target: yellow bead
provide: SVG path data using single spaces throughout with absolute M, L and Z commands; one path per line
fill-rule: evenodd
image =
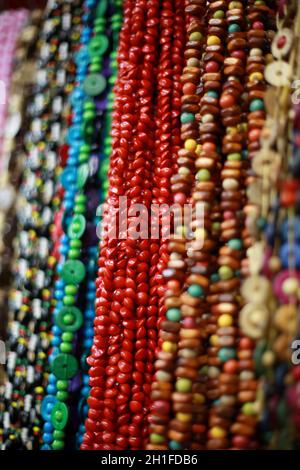
M 195 393 L 194 395 L 193 393 L 193 402 L 196 404 L 203 404 L 205 401 L 205 397 L 204 395 L 199 393 Z
M 221 41 L 219 37 L 214 35 L 210 36 L 209 36 L 207 40 L 207 44 L 208 46 L 217 45 L 221 44 Z
M 232 325 L 233 321 L 233 319 L 231 315 L 227 314 L 222 314 L 218 319 L 218 325 L 221 327 L 227 327 Z
M 215 426 L 211 429 L 210 433 L 213 439 L 214 438 L 222 438 L 226 437 L 226 432 L 223 428 L 216 426 Z
M 237 128 L 235 127 L 228 127 L 226 130 L 227 134 L 232 135 L 236 134 L 237 132 Z
M 186 140 L 184 145 L 186 150 L 193 151 L 195 151 L 197 147 L 197 143 L 196 140 L 192 139 L 188 139 Z
M 210 338 L 210 344 L 213 346 L 218 346 L 219 342 L 219 339 L 217 335 L 212 335 Z
M 179 412 L 177 413 L 176 414 L 176 419 L 177 419 L 182 422 L 190 422 L 192 419 L 192 414 Z
M 258 81 L 263 81 L 264 78 L 262 73 L 260 72 L 252 72 L 254 73 L 250 74 L 249 79 L 251 82 Z
M 162 345 L 162 348 L 164 352 L 175 352 L 177 350 L 177 346 L 176 344 L 169 341 L 164 341 Z
M 235 9 L 241 9 L 242 7 L 242 3 L 238 1 L 231 1 L 229 4 L 228 8 L 230 9 L 228 10 Z

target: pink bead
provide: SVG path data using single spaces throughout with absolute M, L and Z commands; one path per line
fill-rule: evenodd
M 230 211 L 224 211 L 223 217 L 224 215 L 224 220 L 229 220 L 234 218 L 234 213 Z
M 180 205 L 184 205 L 186 202 L 186 195 L 183 193 L 176 193 L 174 196 L 174 202 L 180 204 Z
M 197 326 L 196 321 L 194 318 L 190 317 L 187 317 L 183 319 L 183 324 L 185 328 L 195 328 Z
M 255 21 L 253 24 L 253 29 L 258 29 L 263 30 L 264 28 L 264 27 L 263 23 L 259 21 Z

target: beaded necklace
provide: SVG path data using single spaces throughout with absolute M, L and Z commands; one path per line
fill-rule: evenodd
M 50 2 L 45 12 L 43 29 L 39 44 L 40 46 L 39 70 L 37 78 L 36 96 L 31 108 L 32 116 L 31 131 L 27 136 L 25 141 L 28 152 L 27 167 L 22 188 L 23 201 L 18 214 L 21 230 L 19 236 L 19 257 L 16 268 L 16 288 L 11 298 L 11 308 L 7 370 L 9 381 L 5 386 L 5 399 L 3 416 L 4 440 L 3 447 L 29 448 L 38 448 L 40 438 L 40 406 L 44 391 L 44 383 L 46 376 L 45 361 L 49 344 L 48 317 L 50 306 L 50 294 L 53 272 L 53 261 L 49 255 L 49 243 L 47 237 L 51 229 L 53 208 L 58 201 L 51 201 L 53 193 L 53 177 L 56 166 L 56 157 L 55 152 L 65 121 L 61 123 L 57 122 L 56 109 L 64 109 L 64 100 L 71 87 L 72 55 L 80 26 L 77 15 L 80 11 L 79 2 L 74 2 L 70 5 Z M 59 94 L 58 103 L 50 100 Z M 72 35 L 68 35 L 72 27 Z M 67 61 L 68 49 L 70 53 Z
M 155 82 L 148 81 L 157 68 L 158 52 L 158 21 L 159 15 L 157 2 L 140 2 L 131 9 L 129 1 L 124 8 L 124 25 L 120 37 L 119 57 L 123 59 L 116 86 L 116 98 L 113 125 L 113 149 L 109 176 L 111 183 L 107 201 L 107 211 L 104 215 L 103 225 L 104 229 L 99 262 L 99 274 L 96 306 L 95 335 L 92 353 L 88 361 L 91 366 L 90 372 L 91 396 L 88 401 L 90 405 L 89 417 L 86 422 L 87 431 L 84 438 L 82 449 L 138 449 L 143 447 L 143 441 L 147 435 L 146 416 L 143 406 L 147 409 L 155 344 L 155 330 L 150 328 L 156 323 L 158 297 L 155 295 L 156 289 L 148 291 L 147 280 L 155 276 L 158 244 L 149 240 L 132 240 L 128 238 L 123 241 L 109 239 L 109 213 L 113 214 L 114 207 L 118 207 L 118 197 L 125 194 L 130 201 L 130 205 L 139 202 L 145 204 L 149 209 L 152 198 L 152 183 L 151 171 L 154 167 L 154 161 L 151 155 L 155 129 L 151 122 L 151 118 L 154 112 Z M 150 316 L 148 325 L 150 332 L 146 340 L 147 310 Z M 169 6 L 166 2 L 163 6 L 167 19 Z M 159 159 L 158 163 L 163 165 L 164 161 Z M 128 220 L 134 223 L 134 216 Z M 170 119 L 171 115 L 166 114 L 166 119 Z M 101 367 L 104 373 L 99 375 Z M 135 65 L 130 64 L 135 59 Z M 156 189 L 155 197 L 159 195 Z
M 86 400 L 87 400 L 89 389 L 88 385 L 89 379 L 87 368 L 86 360 L 93 342 L 93 329 L 95 294 L 95 285 L 94 281 L 96 272 L 97 260 L 97 246 L 94 245 L 89 248 L 88 269 L 87 288 L 84 317 L 84 330 L 82 336 L 83 345 L 81 357 L 81 364 L 83 369 L 82 380 L 83 386 L 80 391 L 81 397 L 79 404 L 79 415 L 81 423 L 78 433 L 77 442 L 78 448 L 81 445 L 85 428 L 84 423 L 87 416 L 88 408 Z M 109 162 L 109 157 L 111 149 L 111 139 L 109 135 L 111 128 L 111 116 L 113 97 L 113 90 L 112 86 L 115 82 L 117 73 L 117 68 L 115 58 L 116 51 L 119 39 L 119 31 L 121 27 L 122 2 L 113 2 L 111 5 L 112 11 L 110 27 L 113 37 L 109 68 L 110 76 L 108 80 L 110 87 L 107 100 L 107 105 L 106 113 L 104 117 L 104 124 L 101 135 L 102 146 L 101 151 L 101 155 L 102 161 L 99 162 L 99 170 L 98 175 L 101 182 L 102 194 L 102 200 L 106 197 L 107 189 L 106 185 Z
M 21 125 L 24 120 L 26 105 L 31 97 L 34 74 L 29 70 L 34 70 L 35 63 L 34 59 L 35 49 L 35 44 L 39 31 L 41 13 L 38 9 L 29 15 L 28 22 L 23 29 L 16 45 L 14 65 L 9 93 L 9 101 L 3 139 L 3 154 L 1 159 L 2 171 L 1 169 L 0 191 L 2 203 L 0 207 L 0 229 L 1 233 L 0 254 L 0 299 L 1 319 L 0 323 L 1 333 L 1 338 L 5 338 L 4 329 L 6 325 L 8 306 L 8 291 L 11 284 L 11 269 L 15 253 L 13 243 L 16 230 L 16 205 L 17 193 L 16 188 L 20 187 L 21 175 L 23 168 L 22 153 L 24 136 L 27 129 Z M 24 74 L 28 77 L 24 81 Z
M 240 131 L 245 132 L 245 126 L 238 123 L 245 118 L 236 104 L 236 98 L 244 92 L 239 80 L 246 57 L 244 50 L 246 43 L 243 33 L 239 33 L 242 16 L 242 2 L 230 2 L 228 14 L 223 11 L 226 5 L 218 5 L 219 11 L 214 11 L 214 4 L 211 5 L 213 18 L 208 21 L 209 27 L 206 52 L 208 72 L 203 78 L 211 102 L 207 103 L 207 98 L 204 94 L 200 132 L 202 145 L 197 150 L 197 142 L 186 142 L 191 150 L 200 152 L 200 157 L 196 162 L 200 183 L 196 186 L 195 199 L 209 201 L 218 179 L 219 163 L 214 172 L 214 185 L 208 184 L 212 169 L 218 161 L 215 133 L 219 134 L 219 128 L 213 122 L 218 95 L 220 76 L 218 65 L 224 61 L 224 73 L 229 79 L 224 85 L 220 101 L 222 122 L 228 131 L 223 139 L 222 152 L 229 155 L 221 173 L 222 187 L 220 209 L 216 206 L 209 215 L 209 226 L 198 225 L 197 218 L 192 222 L 195 233 L 204 236 L 204 246 L 200 247 L 197 240 L 187 245 L 187 254 L 198 261 L 193 269 L 190 261 L 184 267 L 181 260 L 186 248 L 177 244 L 179 259 L 178 272 L 170 272 L 170 278 L 176 273 L 166 303 L 169 308 L 167 318 L 175 323 L 165 322 L 161 328 L 172 326 L 172 330 L 162 331 L 162 337 L 172 339 L 163 343 L 157 366 L 156 379 L 164 383 L 164 397 L 170 396 L 170 365 L 166 361 L 175 356 L 180 357 L 175 373 L 176 381 L 173 395 L 175 419 L 170 422 L 170 447 L 176 449 L 186 446 L 193 435 L 192 449 L 205 444 L 205 408 L 201 406 L 207 396 L 208 400 L 214 400 L 209 420 L 208 448 L 226 448 L 229 444 L 226 436 L 235 414 L 235 408 L 238 377 L 232 377 L 235 351 L 227 347 L 236 343 L 231 336 L 238 332 L 227 322 L 232 322 L 231 315 L 238 311 L 232 295 L 227 294 L 229 288 L 235 294 L 239 284 L 238 278 L 234 279 L 234 271 L 226 263 L 234 264 L 236 270 L 240 266 L 241 226 L 233 220 L 233 212 L 241 208 L 242 200 L 237 196 L 238 182 L 242 174 L 241 151 L 245 138 L 234 129 L 240 124 Z M 168 408 L 163 400 L 160 404 L 159 420 L 154 417 L 161 432 L 153 435 L 154 448 L 164 448 L 165 440 L 163 422 L 168 416 Z M 214 274 L 214 255 L 209 262 L 206 250 L 213 254 L 217 244 L 207 236 L 211 228 L 215 234 L 221 229 L 221 245 L 217 261 L 220 267 L 219 272 Z M 205 299 L 210 306 L 211 314 L 208 318 L 207 332 L 210 336 L 206 355 L 201 356 L 201 344 L 205 335 Z M 220 45 L 223 34 L 222 27 L 226 24 L 222 20 L 226 15 L 229 33 L 227 48 L 231 56 L 224 59 Z M 252 419 L 239 414 L 238 421 L 230 430 L 235 434 L 244 433 L 246 425 L 253 425 Z M 176 293 L 183 279 L 180 269 L 186 270 L 187 265 L 190 275 L 187 279 L 188 289 L 179 299 Z M 245 338 L 239 343 L 241 350 L 239 356 L 244 358 L 251 342 Z M 257 19 L 260 10 L 269 12 L 268 8 L 254 5 L 249 15 Z M 209 297 L 200 301 L 208 288 L 207 265 L 212 273 Z M 260 35 L 253 31 L 250 36 L 251 45 L 260 43 Z M 201 324 L 195 322 L 201 303 L 204 315 Z M 245 371 L 242 386 L 250 386 L 250 376 Z M 250 133 L 251 143 L 259 135 L 254 125 Z M 232 440 L 234 446 L 240 447 L 244 441 L 238 436 Z M 254 71 L 249 81 L 260 82 L 261 76 Z M 184 318 L 181 329 L 176 328 L 176 323 L 180 326 L 181 314 Z M 220 377 L 219 368 L 224 361 L 224 370 Z M 224 347 L 219 347 L 217 332 Z M 202 366 L 198 380 L 197 369 Z M 221 322 L 216 330 L 216 319 Z M 252 87 L 252 98 L 256 89 Z M 204 367 L 207 360 L 209 368 Z M 211 167 L 207 166 L 211 158 Z M 253 71 L 255 66 L 247 69 Z M 224 241 L 229 243 L 222 247 Z M 240 393 L 239 398 L 246 396 Z
M 174 360 L 175 346 L 179 341 L 178 329 L 175 322 L 179 322 L 181 315 L 179 308 L 180 300 L 177 295 L 182 279 L 181 269 L 185 268 L 185 264 L 181 259 L 185 251 L 182 241 L 177 239 L 169 244 L 169 248 L 172 252 L 168 266 L 163 274 L 168 281 L 165 305 L 167 309 L 166 320 L 160 324 L 160 337 L 162 341 L 162 349 L 158 355 L 158 360 L 155 365 L 156 369 L 155 380 L 152 386 L 152 398 L 153 402 L 150 426 L 150 440 L 149 449 L 166 449 L 167 429 L 170 410 L 167 400 L 171 398 L 170 373 L 174 370 L 175 364 Z M 198 57 L 201 58 L 201 48 L 203 43 L 202 26 L 199 20 L 203 15 L 203 7 L 190 2 L 185 5 L 188 22 L 189 41 L 186 46 L 185 56 L 187 60 L 187 66 L 182 77 L 184 98 L 182 99 L 183 105 L 181 120 L 182 124 L 181 133 L 182 139 L 186 138 L 185 148 L 179 151 L 179 157 L 178 162 L 179 166 L 178 177 L 173 179 L 172 190 L 175 194 L 174 199 L 183 205 L 190 190 L 190 186 L 186 183 L 191 183 L 192 159 L 195 154 L 197 143 L 193 138 L 195 134 L 194 114 L 198 113 L 196 88 L 200 73 Z M 180 442 L 173 438 L 178 436 L 175 428 L 171 434 L 170 449 L 182 449 Z M 188 105 L 188 112 L 184 111 Z M 178 191 L 178 185 L 181 191 Z
M 69 138 L 71 149 L 69 160 L 70 166 L 65 169 L 67 176 L 73 173 L 78 177 L 72 189 L 72 196 L 75 203 L 73 213 L 72 202 L 69 196 L 63 213 L 63 229 L 65 233 L 62 238 L 61 254 L 63 255 L 58 267 L 59 301 L 56 306 L 54 334 L 55 348 L 52 352 L 50 359 L 52 372 L 50 378 L 53 391 L 47 398 L 46 404 L 50 403 L 47 413 L 47 424 L 51 421 L 54 427 L 52 449 L 59 449 L 63 447 L 65 434 L 63 430 L 68 422 L 68 408 L 64 402 L 69 399 L 69 395 L 79 389 L 78 364 L 74 354 L 78 348 L 76 332 L 80 329 L 83 320 L 81 312 L 75 305 L 76 299 L 81 306 L 83 299 L 84 286 L 82 282 L 86 277 L 85 263 L 89 273 L 86 286 L 87 292 L 87 300 L 92 302 L 94 293 L 93 282 L 89 278 L 94 273 L 96 233 L 96 223 L 95 216 L 97 207 L 99 203 L 99 193 L 97 172 L 99 165 L 99 152 L 98 135 L 106 106 L 106 97 L 103 93 L 106 88 L 106 77 L 109 71 L 105 54 L 109 45 L 109 33 L 105 26 L 104 16 L 106 12 L 107 4 L 100 1 L 97 7 L 94 25 L 94 34 L 88 45 L 89 56 L 84 61 L 85 49 L 80 50 L 80 64 L 78 64 L 78 85 L 73 94 L 74 112 L 73 123 L 69 133 Z M 91 30 L 84 28 L 82 41 L 84 45 L 88 40 Z M 84 366 L 86 356 L 82 355 L 81 362 Z M 46 434 L 47 443 L 53 436 Z M 78 159 L 73 157 L 77 149 Z M 78 260 L 82 249 L 82 261 Z M 79 293 L 78 286 L 81 282 L 82 288 Z M 82 236 L 85 243 L 83 247 L 81 240 Z M 89 74 L 85 75 L 89 64 Z M 99 74 L 102 68 L 103 61 L 103 73 Z M 85 69 L 81 66 L 85 62 Z M 69 404 L 72 408 L 72 399 Z M 90 330 L 87 335 L 91 337 Z
M 254 242 L 252 248 L 248 250 L 247 266 L 250 272 L 244 283 L 243 295 L 247 303 L 241 316 L 241 326 L 257 343 L 254 357 L 257 373 L 261 377 L 260 402 L 255 404 L 261 413 L 260 436 L 261 443 L 268 448 L 293 448 L 293 436 L 288 404 L 289 398 L 293 396 L 293 385 L 288 391 L 286 385 L 297 379 L 297 368 L 289 374 L 290 348 L 297 331 L 297 298 L 296 294 L 299 277 L 298 269 L 300 265 L 297 258 L 297 241 L 296 220 L 293 207 L 296 193 L 296 187 L 289 172 L 292 167 L 290 156 L 291 145 L 288 138 L 292 124 L 285 116 L 291 116 L 288 94 L 292 77 L 291 71 L 295 66 L 293 53 L 289 55 L 291 50 L 292 32 L 289 28 L 289 17 L 293 18 L 295 6 L 292 2 L 286 12 L 286 20 L 281 19 L 278 23 L 278 32 L 274 38 L 271 50 L 275 59 L 265 67 L 265 78 L 274 88 L 270 88 L 266 96 L 265 103 L 268 114 L 265 128 L 261 136 L 261 149 L 253 155 L 252 167 L 255 178 L 250 185 L 250 202 L 256 205 L 256 211 L 249 212 L 249 232 Z M 281 107 L 274 106 L 275 100 Z M 259 318 L 259 322 L 254 319 Z

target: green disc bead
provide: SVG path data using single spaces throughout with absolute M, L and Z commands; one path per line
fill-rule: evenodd
M 66 285 L 65 288 L 65 293 L 68 295 L 76 295 L 78 291 L 78 289 L 76 285 L 73 285 L 69 284 L 71 285 Z
M 225 362 L 236 357 L 236 352 L 234 348 L 228 348 L 224 347 L 219 350 L 218 355 L 219 359 L 223 362 Z
M 241 250 L 243 246 L 242 240 L 237 238 L 236 238 L 228 241 L 228 246 L 232 249 L 237 250 Z
M 198 171 L 196 175 L 197 179 L 202 182 L 209 181 L 211 178 L 211 174 L 209 170 L 206 169 L 202 169 Z
M 80 255 L 81 250 L 76 248 L 77 249 L 70 249 L 69 252 L 69 258 L 75 260 L 73 259 L 77 259 L 81 256 Z
M 55 450 L 63 450 L 64 446 L 64 441 L 56 439 L 56 440 L 53 441 L 52 445 L 52 449 Z
M 68 331 L 62 333 L 62 340 L 65 342 L 71 343 L 72 342 L 74 338 L 74 334 L 72 332 Z
M 67 306 L 70 306 L 75 304 L 75 297 L 71 295 L 67 295 L 63 297 L 63 304 Z
M 163 443 L 165 442 L 165 438 L 164 436 L 157 433 L 151 433 L 150 436 L 150 440 L 152 444 L 158 444 Z
M 182 112 L 180 119 L 182 124 L 184 124 L 192 122 L 195 120 L 195 115 L 191 113 L 185 112 L 183 114 Z
M 85 217 L 81 214 L 75 214 L 72 219 L 70 224 L 68 228 L 68 234 L 71 239 L 76 238 L 81 238 L 85 231 L 86 227 L 86 221 Z M 78 266 L 79 262 L 77 262 Z
M 63 440 L 65 437 L 65 432 L 63 431 L 58 430 L 54 430 L 53 435 L 54 439 Z
M 166 316 L 169 321 L 173 321 L 176 322 L 180 320 L 181 318 L 181 312 L 179 308 L 172 308 L 167 310 Z
M 233 33 L 241 31 L 240 30 L 240 26 L 237 24 L 231 24 L 230 26 L 229 24 L 228 31 L 229 33 Z
M 187 393 L 191 391 L 192 389 L 192 382 L 190 379 L 186 378 L 179 378 L 181 379 L 177 379 L 175 386 L 176 390 L 181 393 Z
M 201 297 L 203 294 L 203 289 L 200 285 L 194 284 L 188 288 L 188 293 L 193 297 Z
M 228 266 L 221 266 L 218 271 L 218 273 L 220 277 L 221 280 L 228 280 L 232 278 L 234 273 L 233 274 L 233 270 Z
M 73 348 L 73 345 L 70 343 L 62 342 L 60 346 L 60 351 L 63 353 L 71 353 Z
M 69 397 L 69 393 L 66 391 L 57 391 L 56 394 L 57 399 L 62 402 L 67 401 Z
M 72 355 L 63 353 L 59 353 L 54 359 L 51 364 L 51 370 L 58 379 L 62 379 L 64 380 L 69 379 L 75 376 L 78 370 L 78 363 L 77 358 Z M 59 403 L 56 403 L 57 407 L 59 407 Z
M 68 381 L 66 380 L 58 380 L 56 384 L 58 392 L 59 391 L 66 391 L 68 388 Z
M 257 111 L 264 110 L 264 101 L 260 99 L 254 99 L 250 104 L 250 111 L 253 112 Z

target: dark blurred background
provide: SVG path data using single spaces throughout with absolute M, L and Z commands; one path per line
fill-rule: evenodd
M 45 6 L 46 2 L 46 0 L 0 0 L 0 11 L 6 10 L 9 9 L 13 9 L 23 7 L 30 9 L 33 9 L 38 7 L 40 8 Z

